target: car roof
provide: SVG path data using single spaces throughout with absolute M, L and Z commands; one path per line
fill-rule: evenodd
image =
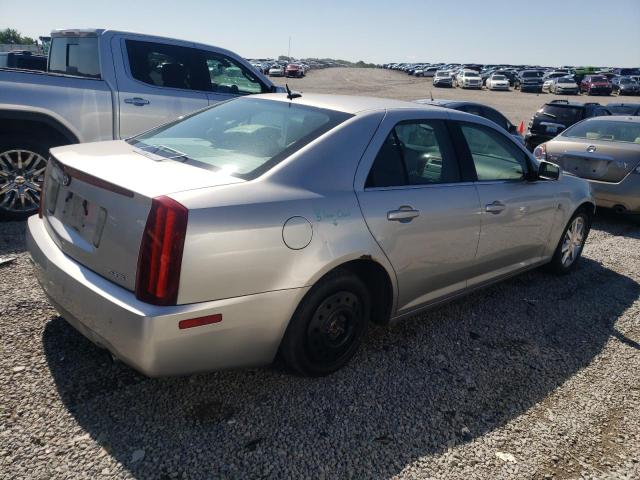
M 418 99 L 413 102 L 418 104 L 436 106 L 454 109 L 461 106 L 475 106 L 489 108 L 495 110 L 494 108 L 484 104 L 476 102 L 455 100 L 439 99 Z
M 255 95 L 250 98 L 260 98 L 287 102 L 291 101 L 292 103 L 343 112 L 350 114 L 356 114 L 367 111 L 378 110 L 401 109 L 437 109 L 437 106 L 418 104 L 414 102 L 372 97 L 328 94 L 307 93 L 303 93 L 301 97 L 289 100 L 285 93 L 271 93 L 267 94 Z
M 640 103 L 631 103 L 622 102 L 618 103 L 609 103 L 608 102 L 607 107 L 621 107 L 625 106 L 634 107 L 640 107 Z

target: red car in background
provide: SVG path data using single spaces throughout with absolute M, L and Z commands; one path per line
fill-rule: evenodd
M 580 86 L 580 91 L 589 95 L 596 94 L 611 95 L 612 91 L 612 86 L 610 82 L 606 76 L 602 75 L 588 75 L 581 81 Z
M 289 77 L 300 78 L 304 76 L 304 70 L 300 65 L 294 64 L 288 64 L 285 70 L 285 77 Z

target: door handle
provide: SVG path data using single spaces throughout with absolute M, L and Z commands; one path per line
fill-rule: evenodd
M 133 97 L 135 98 L 128 98 L 124 99 L 124 102 L 128 104 L 132 104 L 136 106 L 142 106 L 146 105 L 150 103 L 149 101 L 143 98 L 137 97 Z
M 485 206 L 485 211 L 489 213 L 496 214 L 498 214 L 505 210 L 506 206 L 502 203 L 498 201 L 494 201 L 494 202 Z
M 399 221 L 402 223 L 410 222 L 414 218 L 419 216 L 420 212 L 412 207 L 405 205 L 396 210 L 388 211 L 387 216 L 388 221 Z

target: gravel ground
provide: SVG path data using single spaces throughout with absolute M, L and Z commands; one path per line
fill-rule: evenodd
M 372 328 L 360 352 L 347 368 L 325 379 L 303 379 L 287 373 L 281 365 L 179 378 L 149 379 L 116 362 L 80 335 L 55 313 L 35 282 L 24 244 L 24 222 L 0 222 L 0 257 L 15 257 L 15 263 L 0 266 L 0 478 L 160 478 L 359 478 L 482 479 L 493 478 L 640 479 L 640 227 L 619 217 L 598 215 L 578 269 L 567 277 L 556 277 L 535 270 L 388 328 Z M 327 70 L 317 75 L 337 75 Z

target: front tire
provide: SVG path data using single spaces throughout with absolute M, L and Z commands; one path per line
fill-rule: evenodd
M 346 270 L 338 270 L 325 277 L 308 292 L 296 310 L 286 331 L 280 347 L 280 353 L 289 367 L 293 370 L 305 376 L 323 376 L 335 372 L 347 364 L 356 353 L 367 331 L 370 318 L 371 306 L 370 294 L 360 279 Z
M 575 268 L 579 260 L 590 229 L 592 217 L 586 210 L 578 210 L 572 217 L 565 228 L 551 261 L 548 265 L 548 270 L 558 275 L 563 275 L 568 273 Z

